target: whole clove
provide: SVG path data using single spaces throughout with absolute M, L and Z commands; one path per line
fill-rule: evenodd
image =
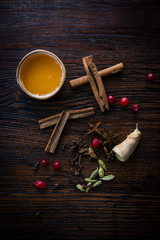
M 55 183 L 52 189 L 53 191 L 60 186 L 59 185 L 57 182 L 56 185 Z
M 86 152 L 88 152 L 88 147 L 87 147 L 88 145 L 83 143 L 82 140 L 82 138 L 78 138 L 78 139 L 72 141 L 71 145 L 72 146 L 68 149 L 73 151 L 76 150 L 77 150 L 77 155 L 71 160 L 69 160 L 70 166 L 71 166 L 70 170 L 73 170 L 73 166 L 75 168 L 74 173 L 76 176 L 80 174 L 80 172 L 84 166 L 82 163 L 82 156 L 85 155 Z
M 76 157 L 69 161 L 72 163 L 72 165 L 78 160 L 79 156 L 78 154 Z
M 33 170 L 36 170 L 34 171 L 38 170 L 38 168 L 40 164 L 38 161 L 37 161 L 35 165 L 33 166 Z
M 83 156 L 79 155 L 78 162 L 78 166 L 82 165 L 81 164 L 81 161 L 82 157 Z
M 88 147 L 84 147 L 86 148 L 82 148 L 81 151 L 80 149 L 78 153 L 81 154 L 83 154 L 87 152 L 88 151 Z
M 80 173 L 80 172 L 84 166 L 85 165 L 83 165 L 79 166 L 79 167 L 75 172 L 74 174 L 77 175 L 81 174 Z

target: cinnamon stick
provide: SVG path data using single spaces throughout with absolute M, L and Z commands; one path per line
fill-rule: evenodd
M 76 119 L 81 118 L 95 114 L 94 113 L 94 108 L 92 107 L 87 108 L 74 110 L 70 110 L 68 111 L 69 113 L 69 119 Z M 58 119 L 59 119 L 60 113 L 58 114 L 56 114 L 46 118 L 42 119 L 38 121 L 40 128 L 41 129 L 51 126 L 57 123 Z
M 101 95 L 103 91 L 100 89 L 103 83 L 100 83 L 98 78 L 98 82 L 97 80 L 97 75 L 95 79 L 94 78 L 91 72 L 90 71 L 88 64 L 88 59 L 91 59 L 91 56 L 87 57 L 85 57 L 81 60 L 83 60 L 83 64 L 86 72 L 87 74 L 88 79 L 92 90 L 94 94 L 96 100 L 99 105 L 100 108 L 103 113 L 105 110 L 105 103 L 102 97 L 103 96 L 100 96 L 99 92 L 101 92 Z M 97 87 L 98 84 L 98 89 Z M 97 82 L 97 86 L 96 84 Z
M 99 75 L 102 77 L 103 77 L 117 73 L 121 71 L 123 71 L 123 63 L 118 63 L 120 64 L 117 64 L 111 67 L 98 71 Z M 70 80 L 71 89 L 72 88 L 76 88 L 83 85 L 87 84 L 89 82 L 88 77 L 87 75 L 76 79 Z
M 97 68 L 94 62 L 93 61 L 93 56 L 90 56 L 86 59 L 90 70 L 95 80 L 98 87 L 99 95 L 103 102 L 104 108 L 105 108 L 104 111 L 105 109 L 109 110 L 109 106 L 108 101 L 105 90 L 102 80 L 102 79 L 99 73 L 98 72 Z
M 69 114 L 71 113 L 63 111 L 60 115 L 57 123 L 52 133 L 48 143 L 45 149 L 46 152 L 49 152 L 54 153 L 59 140 L 66 123 L 69 117 Z
M 94 113 L 94 108 L 92 107 L 88 108 L 75 110 L 69 110 L 68 112 L 70 113 L 71 119 L 76 119 L 86 117 L 94 114 L 95 112 Z
M 52 116 L 48 117 L 47 117 L 38 121 L 40 128 L 41 129 L 51 126 L 57 123 L 58 120 L 61 113 L 59 113 Z

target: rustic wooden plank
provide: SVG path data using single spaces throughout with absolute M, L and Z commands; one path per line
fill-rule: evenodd
M 3 239 L 54 239 L 126 239 L 145 238 L 154 239 L 160 237 L 159 224 L 160 208 L 159 185 L 160 176 L 159 161 L 160 156 L 159 145 L 160 138 L 159 133 L 159 94 L 160 86 L 159 82 L 160 36 L 160 1 L 126 1 L 115 0 L 107 1 L 103 0 L 97 1 L 40 1 L 8 0 L 1 1 L 0 8 L 0 49 L 1 53 L 0 68 L 0 127 L 0 152 L 1 182 L 0 228 Z M 51 129 L 39 130 L 38 120 L 61 112 L 67 109 L 75 109 L 94 107 L 95 114 L 92 118 L 96 121 L 102 121 L 105 128 L 119 131 L 122 139 L 132 132 L 138 121 L 142 136 L 138 147 L 127 163 L 123 164 L 117 161 L 108 163 L 108 171 L 115 174 L 115 179 L 86 194 L 77 191 L 73 180 L 88 176 L 98 163 L 86 159 L 84 168 L 80 177 L 75 177 L 67 161 L 74 158 L 75 154 L 62 149 L 63 145 L 84 135 L 88 128 L 88 122 L 92 117 L 80 119 L 68 120 L 54 155 L 45 153 L 44 149 L 51 133 Z M 30 98 L 21 91 L 16 82 L 16 68 L 21 58 L 28 52 L 38 48 L 42 48 L 54 52 L 64 62 L 67 73 L 65 84 L 60 92 L 54 98 L 43 101 L 38 101 Z M 86 75 L 81 58 L 92 54 L 98 70 L 104 69 L 120 62 L 124 62 L 124 72 L 103 78 L 103 82 L 108 95 L 113 94 L 116 98 L 116 103 L 110 107 L 110 112 L 102 113 L 98 107 L 91 90 L 89 84 L 72 90 L 68 81 Z M 39 179 L 44 179 L 48 187 L 43 191 L 37 191 L 33 183 Z M 49 165 L 45 168 L 39 167 L 38 171 L 33 171 L 34 164 L 44 158 L 48 159 Z M 62 170 L 56 173 L 52 167 L 53 160 L 61 160 Z M 128 96 L 130 103 L 125 109 L 120 106 L 119 102 L 122 96 Z M 140 104 L 140 111 L 136 114 L 132 114 L 131 107 L 136 103 Z M 146 81 L 146 75 L 151 72 L 155 73 L 155 78 L 152 82 Z M 52 188 L 56 182 L 60 185 L 53 193 Z M 104 153 L 100 152 L 101 158 L 105 161 Z M 86 144 L 89 139 L 85 136 Z M 35 216 L 38 211 L 40 216 Z

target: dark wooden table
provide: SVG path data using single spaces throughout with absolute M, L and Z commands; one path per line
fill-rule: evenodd
M 68 1 L 45 1 L 39 0 L 31 1 L 17 0 L 9 1 L 1 1 L 0 26 L 1 26 L 0 45 L 1 56 L 0 71 L 0 90 L 1 96 L 0 105 L 1 109 L 0 118 L 1 131 L 0 138 L 1 147 L 0 156 L 1 178 L 0 185 L 1 199 L 0 210 L 1 220 L 0 231 L 2 239 L 25 239 L 125 239 L 146 238 L 153 239 L 160 237 L 159 213 L 160 207 L 159 182 L 160 178 L 159 159 L 159 95 L 160 34 L 160 2 L 151 0 L 111 1 L 84 1 L 80 0 Z M 40 130 L 38 120 L 60 112 L 66 109 L 78 109 L 92 106 L 96 109 L 93 118 L 96 122 L 101 121 L 106 129 L 118 131 L 123 139 L 133 131 L 137 122 L 142 133 L 141 139 L 138 147 L 128 161 L 124 163 L 117 161 L 107 163 L 108 172 L 116 176 L 114 180 L 103 184 L 98 188 L 87 193 L 82 193 L 77 190 L 73 181 L 88 176 L 97 165 L 96 161 L 86 160 L 81 175 L 76 178 L 67 161 L 75 156 L 61 149 L 64 144 L 81 137 L 85 134 L 91 117 L 75 120 L 68 120 L 54 155 L 43 152 L 53 128 Z M 16 82 L 16 68 L 21 58 L 30 51 L 39 48 L 49 50 L 58 55 L 65 65 L 67 73 L 66 80 L 63 88 L 57 96 L 48 100 L 40 101 L 32 99 L 23 93 Z M 109 112 L 102 113 L 95 100 L 89 84 L 74 90 L 70 88 L 69 80 L 85 75 L 81 57 L 93 55 L 97 68 L 100 70 L 120 62 L 124 62 L 124 72 L 103 78 L 107 94 L 115 95 L 117 102 L 111 107 Z M 37 171 L 33 171 L 34 164 L 44 158 L 50 162 L 47 168 L 40 167 Z M 47 187 L 44 191 L 37 190 L 33 183 L 39 179 L 46 181 Z M 128 97 L 130 101 L 129 105 L 123 109 L 118 102 L 124 96 Z M 59 160 L 62 165 L 61 170 L 56 172 L 52 167 L 53 160 Z M 136 114 L 132 113 L 131 108 L 134 103 L 140 104 L 140 111 Z M 151 71 L 155 76 L 154 81 L 149 81 L 145 78 Z M 60 184 L 58 188 L 52 191 L 52 187 L 56 183 Z M 104 154 L 100 157 L 106 162 Z

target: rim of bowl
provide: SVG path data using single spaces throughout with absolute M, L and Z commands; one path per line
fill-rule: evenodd
M 16 74 L 16 76 L 17 82 L 21 89 L 29 96 L 36 99 L 43 100 L 50 98 L 56 95 L 61 89 L 65 81 L 66 75 L 66 70 L 64 65 L 62 61 L 53 53 L 49 51 L 41 49 L 37 49 L 28 53 L 22 58 L 17 67 Z M 26 60 L 28 58 L 32 55 L 40 53 L 44 54 L 49 55 L 55 59 L 59 64 L 62 70 L 62 74 L 60 84 L 56 89 L 49 93 L 43 95 L 33 94 L 28 91 L 25 87 L 20 78 L 20 74 L 21 68 L 23 64 Z

